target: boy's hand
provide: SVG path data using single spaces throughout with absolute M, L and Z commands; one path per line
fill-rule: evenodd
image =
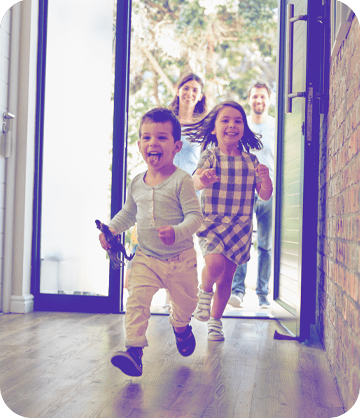
M 162 242 L 166 245 L 173 245 L 175 242 L 175 232 L 173 227 L 171 226 L 163 226 L 159 228 L 157 228 L 157 230 L 159 233 L 159 237 Z
M 105 250 L 107 250 L 111 249 L 111 245 L 107 242 L 105 235 L 102 231 L 99 236 L 99 240 L 102 248 Z M 116 234 L 116 231 L 114 229 L 110 228 L 108 229 L 114 234 Z
M 271 178 L 270 180 L 269 174 L 269 170 L 267 166 L 262 164 L 259 164 L 256 168 L 255 170 L 257 174 L 261 177 L 262 181 L 262 184 L 265 189 L 271 189 L 272 185 Z
M 206 187 L 220 180 L 220 177 L 216 176 L 216 172 L 215 169 L 205 169 L 199 175 L 199 179 L 204 186 Z

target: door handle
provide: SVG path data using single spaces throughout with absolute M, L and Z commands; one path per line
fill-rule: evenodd
M 11 155 L 12 147 L 12 134 L 7 125 L 7 121 L 15 118 L 15 115 L 14 115 L 9 112 L 4 112 L 3 115 L 3 122 L 2 131 L 0 139 L 0 155 L 5 158 L 7 158 Z
M 7 125 L 7 120 L 10 120 L 15 118 L 15 115 L 14 115 L 9 112 L 4 112 L 3 115 L 3 123 L 2 130 L 3 134 L 6 134 L 8 132 Z
M 285 109 L 286 113 L 292 113 L 292 99 L 296 97 L 306 97 L 306 92 L 292 92 L 293 74 L 293 34 L 294 30 L 293 26 L 295 22 L 302 21 L 307 21 L 307 15 L 299 15 L 294 17 L 294 4 L 287 4 L 287 34 L 288 32 L 287 41 L 287 84 L 286 103 L 286 107 Z

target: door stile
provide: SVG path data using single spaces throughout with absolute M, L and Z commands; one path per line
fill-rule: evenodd
M 274 265 L 274 299 L 276 306 L 274 313 L 282 325 L 301 341 L 308 339 L 310 335 L 310 325 L 314 322 L 316 301 L 317 241 L 318 176 L 320 92 L 321 84 L 321 44 L 324 40 L 322 17 L 322 0 L 300 0 L 280 1 L 279 49 L 278 84 L 278 117 L 275 218 Z M 295 154 L 300 168 L 296 177 L 289 167 Z M 296 39 L 297 44 L 285 44 L 285 39 Z M 289 215 L 289 202 L 297 209 Z M 291 199 L 292 193 L 296 193 L 296 204 Z M 292 36 L 292 30 L 297 30 L 297 36 Z M 285 292 L 292 289 L 288 296 Z M 296 60 L 292 56 L 295 50 Z M 293 183 L 289 185 L 289 176 Z M 302 43 L 302 35 L 306 39 Z M 285 58 L 288 64 L 284 66 Z
M 116 24 L 117 30 L 115 74 L 114 103 L 113 149 L 111 197 L 111 219 L 121 209 L 125 201 L 126 193 L 126 176 L 127 170 L 126 166 L 127 156 L 127 136 L 129 93 L 130 55 L 131 21 L 131 0 L 118 1 L 117 8 L 117 15 Z M 110 269 L 109 293 L 113 299 L 113 313 L 124 311 L 123 298 L 124 280 L 120 279 L 119 270 Z M 123 235 L 123 244 L 124 242 L 124 233 Z
M 310 325 L 315 322 L 316 296 L 317 258 L 317 228 L 319 151 L 321 88 L 321 56 L 321 43 L 324 39 L 324 27 L 322 21 L 322 12 L 321 1 L 308 1 L 307 55 L 306 86 L 305 121 L 304 167 L 303 186 L 303 203 L 302 258 L 300 297 L 300 302 L 298 318 L 299 339 L 304 340 L 310 338 Z
M 280 63 L 286 62 L 286 44 L 284 41 L 286 38 L 286 19 L 280 19 L 278 29 L 278 49 L 277 58 L 278 56 L 277 75 L 277 127 L 275 149 L 275 154 L 277 157 L 275 160 L 276 167 L 275 168 L 275 180 L 276 182 L 274 190 L 276 191 L 275 196 L 274 237 L 274 253 L 273 257 L 274 269 L 274 300 L 279 300 L 280 256 L 281 241 L 280 233 L 280 229 L 282 213 L 281 200 L 281 193 L 277 191 L 281 191 L 283 182 L 282 175 L 282 170 L 283 140 L 283 135 L 285 123 L 285 117 L 283 109 L 285 108 L 285 85 L 284 81 L 286 77 L 286 67 Z M 286 1 L 279 0 L 279 16 L 286 16 Z

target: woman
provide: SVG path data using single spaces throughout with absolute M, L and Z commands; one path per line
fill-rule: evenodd
M 176 95 L 169 107 L 178 117 L 182 126 L 192 124 L 205 117 L 207 112 L 206 97 L 204 93 L 204 85 L 201 79 L 195 73 L 190 73 L 182 78 L 178 84 Z M 201 151 L 199 144 L 191 143 L 184 134 L 181 138 L 183 145 L 181 152 L 177 153 L 174 160 L 174 164 L 187 172 L 191 175 L 196 170 L 197 164 Z
M 178 117 L 182 127 L 193 124 L 206 116 L 207 110 L 206 97 L 204 93 L 204 85 L 200 77 L 193 73 L 186 75 L 179 81 L 176 94 L 169 108 Z M 181 140 L 183 144 L 181 151 L 176 154 L 174 160 L 174 164 L 191 175 L 195 172 L 201 152 L 201 146 L 197 143 L 192 143 L 188 140 L 186 135 L 182 135 Z M 163 307 L 171 313 L 171 304 L 168 292 L 166 292 L 166 299 Z M 197 239 L 195 239 L 195 248 L 199 254 Z

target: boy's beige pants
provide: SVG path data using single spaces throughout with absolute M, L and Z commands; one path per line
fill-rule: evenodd
M 129 295 L 127 301 L 125 318 L 126 338 L 125 344 L 127 349 L 130 347 L 146 347 L 148 344 L 145 334 L 150 316 L 150 308 L 153 296 L 159 289 L 164 288 L 168 289 L 172 303 L 172 312 L 169 317 L 170 324 L 175 327 L 184 327 L 190 323 L 191 316 L 196 307 L 198 298 L 197 295 L 198 289 L 196 251 L 192 248 L 182 252 L 176 257 L 167 260 L 163 260 L 145 255 L 142 251 L 138 249 L 132 263 L 128 286 Z

